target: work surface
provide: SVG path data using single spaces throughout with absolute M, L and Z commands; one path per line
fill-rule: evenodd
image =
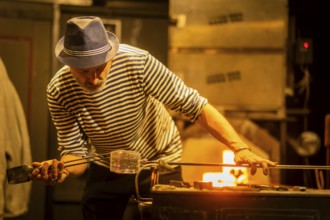
M 257 185 L 249 185 L 233 187 L 215 188 L 207 188 L 207 186 L 189 187 L 178 187 L 167 185 L 155 185 L 152 190 L 153 202 L 152 206 L 153 214 L 153 219 L 192 219 L 213 220 L 217 219 L 236 220 L 240 219 L 259 220 L 265 219 L 270 220 L 280 219 L 289 220 L 304 220 L 308 219 L 315 220 L 330 220 L 330 190 L 323 190 L 309 189 L 299 186 L 292 187 Z

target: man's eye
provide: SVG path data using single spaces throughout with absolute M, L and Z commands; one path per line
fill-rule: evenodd
M 106 66 L 102 66 L 96 69 L 96 71 L 100 73 L 100 72 L 104 71 L 105 67 Z

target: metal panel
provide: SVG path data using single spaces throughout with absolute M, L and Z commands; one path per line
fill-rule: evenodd
M 170 5 L 170 15 L 174 22 L 169 28 L 169 68 L 183 76 L 187 84 L 197 89 L 214 104 L 225 111 L 232 110 L 252 113 L 260 111 L 270 113 L 269 117 L 277 119 L 285 117 L 285 98 L 286 64 L 287 19 L 288 15 L 287 0 L 266 1 L 262 0 L 205 0 L 202 5 L 199 0 L 183 1 L 171 0 Z M 260 119 L 265 116 L 255 116 Z
M 188 85 L 197 89 L 201 94 L 209 99 L 210 103 L 228 109 L 238 109 L 266 111 L 273 109 L 277 110 L 282 108 L 284 105 L 283 95 L 284 91 L 285 69 L 285 57 L 281 54 L 263 54 L 259 53 L 249 54 L 234 53 L 212 54 L 209 55 L 201 53 L 172 53 L 169 60 L 170 65 L 172 70 L 178 74 Z
M 169 28 L 170 38 L 170 44 L 171 48 L 184 47 L 193 47 L 230 48 L 234 47 L 245 48 L 282 48 L 286 46 L 287 24 L 287 0 L 268 1 L 260 0 L 205 0 L 202 5 L 199 0 L 183 1 L 178 1 L 172 0 L 170 3 L 170 15 L 172 19 L 176 21 L 176 25 Z

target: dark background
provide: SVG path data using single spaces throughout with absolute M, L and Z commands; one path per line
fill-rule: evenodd
M 308 130 L 315 132 L 320 136 L 321 142 L 321 147 L 318 153 L 307 158 L 299 156 L 292 148 L 288 147 L 287 160 L 287 164 L 303 164 L 322 165 L 326 165 L 326 150 L 324 140 L 325 116 L 330 113 L 330 73 L 328 68 L 329 58 L 328 54 L 329 44 L 328 42 L 330 34 L 328 29 L 329 25 L 329 7 L 324 0 L 289 0 L 289 21 L 292 26 L 293 40 L 289 41 L 288 49 L 292 49 L 291 55 L 292 59 L 288 66 L 293 71 L 295 79 L 295 83 L 298 83 L 303 77 L 302 67 L 308 69 L 310 73 L 310 96 L 306 104 L 306 106 L 309 112 L 306 116 Z M 315 180 L 311 171 L 295 171 L 296 176 L 289 172 L 286 178 L 287 183 L 299 185 L 303 183 L 303 179 L 306 172 L 309 177 L 309 185 L 315 188 Z M 295 58 L 300 57 L 299 50 L 298 39 L 306 39 L 311 40 L 311 49 L 306 53 L 311 53 L 311 58 L 310 62 L 302 63 L 297 62 Z M 300 94 L 295 90 L 295 96 L 287 98 L 287 108 L 303 108 L 306 100 L 305 93 Z M 288 133 L 295 134 L 300 130 L 297 124 L 295 127 L 288 126 Z M 296 174 L 301 172 L 301 176 Z

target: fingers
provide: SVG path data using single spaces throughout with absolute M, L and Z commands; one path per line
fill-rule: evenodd
M 40 167 L 42 164 L 41 162 L 33 162 L 32 165 L 34 168 Z
M 40 172 L 41 174 L 41 169 L 39 168 L 41 165 L 35 167 L 33 164 L 33 166 L 36 168 L 32 171 L 31 178 L 33 180 L 41 180 L 41 176 Z
M 255 174 L 257 171 L 257 164 L 255 163 L 251 163 L 250 166 L 250 171 L 251 175 L 255 175 Z
M 56 184 L 57 184 L 58 180 L 57 178 L 55 179 L 50 178 L 45 181 L 47 185 L 51 185 L 52 186 Z
M 59 177 L 58 182 L 61 183 L 69 176 L 69 172 L 65 169 L 64 164 L 62 161 L 61 162 L 60 161 L 58 165 L 59 171 Z
M 58 162 L 55 158 L 52 162 L 51 168 L 50 170 L 50 174 L 51 180 L 54 181 L 52 182 L 57 181 L 59 173 L 58 172 Z
M 55 159 L 52 160 L 50 160 L 42 162 L 43 163 L 38 162 L 34 162 L 33 161 L 32 166 L 36 168 L 32 171 L 32 174 L 31 179 L 33 180 L 37 180 L 45 182 L 48 185 L 54 185 L 58 183 L 62 183 L 68 175 L 68 173 L 66 170 L 66 174 L 63 174 L 64 167 L 64 163 L 59 161 Z
M 43 162 L 45 163 L 42 163 L 41 170 L 41 175 L 42 179 L 46 181 L 48 180 L 48 176 L 49 164 L 47 162 Z
M 251 175 L 255 175 L 257 171 L 258 167 L 261 167 L 264 175 L 268 175 L 269 173 L 269 167 L 278 165 L 276 164 L 278 163 L 265 159 L 264 159 L 258 156 L 252 152 L 250 151 L 241 151 L 236 154 L 234 159 L 237 165 L 241 165 L 245 163 L 249 164 L 251 169 L 250 171 Z
M 268 163 L 266 162 L 261 162 L 260 165 L 262 167 L 264 176 L 265 175 L 268 175 L 269 171 L 268 167 Z

